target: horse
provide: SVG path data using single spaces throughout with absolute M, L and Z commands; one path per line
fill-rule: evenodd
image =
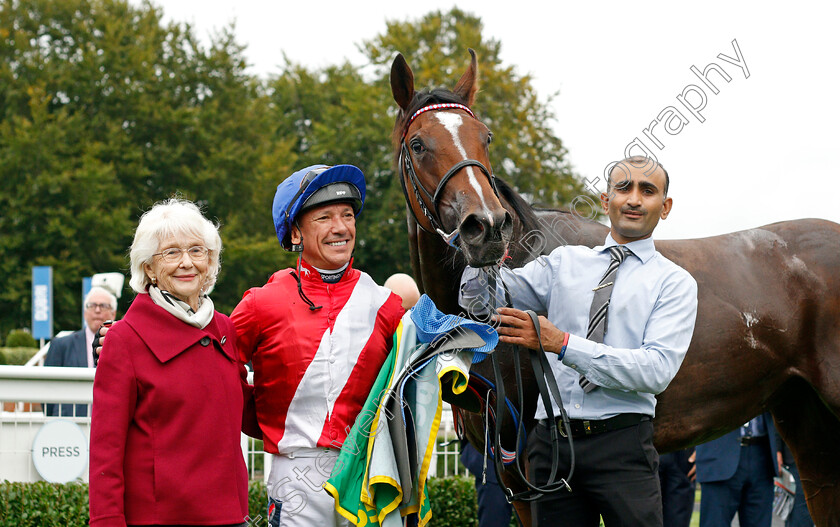
M 655 241 L 657 251 L 688 271 L 698 283 L 698 313 L 693 337 L 681 369 L 665 391 L 657 396 L 654 444 L 663 453 L 706 442 L 733 430 L 762 412 L 770 411 L 780 435 L 794 453 L 811 516 L 818 526 L 840 526 L 840 296 L 840 225 L 816 218 L 775 223 L 744 231 L 700 239 Z M 454 88 L 415 91 L 412 71 L 400 53 L 393 61 L 390 76 L 391 91 L 398 108 L 393 134 L 395 161 L 405 191 L 410 254 L 417 285 L 446 313 L 461 313 L 457 300 L 460 275 L 467 264 L 477 268 L 505 263 L 515 268 L 562 244 L 602 245 L 609 228 L 571 211 L 532 208 L 511 186 L 493 176 L 489 153 L 492 134 L 471 111 L 478 87 L 476 54 L 470 49 L 471 61 Z M 526 359 L 522 364 L 523 390 L 523 419 L 527 432 L 532 428 L 537 396 Z M 515 393 L 509 351 L 499 348 L 507 393 Z M 484 445 L 481 418 L 473 418 L 468 439 L 481 451 Z M 514 502 L 523 525 L 531 524 L 527 506 Z M 517 484 L 507 471 L 500 476 L 507 485 Z M 512 424 L 502 423 L 507 438 L 513 437 Z

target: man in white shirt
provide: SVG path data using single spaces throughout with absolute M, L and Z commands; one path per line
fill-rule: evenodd
M 565 409 L 572 421 L 576 464 L 570 493 L 562 490 L 533 502 L 532 515 L 538 525 L 570 525 L 598 527 L 601 515 L 606 525 L 662 526 L 661 496 L 657 474 L 659 458 L 652 441 L 656 395 L 665 389 L 678 371 L 691 340 L 697 309 L 697 284 L 686 271 L 656 252 L 651 235 L 659 221 L 669 215 L 673 200 L 667 196 L 668 174 L 660 165 L 640 156 L 623 160 L 612 169 L 606 193 L 600 196 L 612 228 L 602 247 L 564 246 L 518 269 L 501 269 L 501 279 L 508 288 L 513 308 L 498 308 L 500 340 L 533 349 L 540 347 L 537 333 L 524 309 L 548 314 L 539 318 L 542 344 L 548 356 Z M 536 413 L 538 423 L 528 440 L 528 452 L 531 477 L 537 485 L 546 483 L 551 467 L 550 427 L 559 425 L 549 421 L 541 402 Z M 481 271 L 467 267 L 462 278 L 460 303 L 465 309 L 486 304 L 488 295 Z M 560 473 L 567 472 L 570 459 L 567 443 L 562 442 Z M 558 401 L 552 401 L 555 415 L 559 415 Z

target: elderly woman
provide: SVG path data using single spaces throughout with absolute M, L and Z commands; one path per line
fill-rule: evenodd
M 156 205 L 140 219 L 130 252 L 131 286 L 138 294 L 122 320 L 114 324 L 108 333 L 95 378 L 90 443 L 90 526 L 169 525 L 241 526 L 248 513 L 248 480 L 240 445 L 240 431 L 243 420 L 244 368 L 237 358 L 234 327 L 228 317 L 216 312 L 207 293 L 215 283 L 220 264 L 221 240 L 217 229 L 191 202 L 173 199 Z

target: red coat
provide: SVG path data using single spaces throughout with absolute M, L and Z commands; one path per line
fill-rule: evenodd
M 235 330 L 229 318 L 217 312 L 208 327 L 199 329 L 182 322 L 155 304 L 147 294 L 138 294 L 124 318 L 109 330 L 94 381 L 93 408 L 90 438 L 90 526 L 124 526 L 128 524 L 231 524 L 243 522 L 248 512 L 248 477 L 240 445 L 243 410 L 243 391 L 240 376 L 244 369 L 237 359 Z

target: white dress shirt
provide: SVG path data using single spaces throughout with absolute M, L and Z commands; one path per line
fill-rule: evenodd
M 513 307 L 544 314 L 558 329 L 571 333 L 562 363 L 554 353 L 548 357 L 568 415 L 573 419 L 604 419 L 623 413 L 655 414 L 656 395 L 666 388 L 680 367 L 692 337 L 697 309 L 697 284 L 689 273 L 657 252 L 652 238 L 632 242 L 625 245 L 632 252 L 617 270 L 608 312 L 608 324 L 603 344 L 585 340 L 594 291 L 611 261 L 608 248 L 618 244 L 608 235 L 604 245 L 590 249 L 584 246 L 562 246 L 518 269 L 502 269 L 502 278 L 509 291 Z M 488 291 L 484 270 L 467 267 L 462 277 L 459 301 L 464 308 L 487 305 Z M 581 374 L 600 388 L 585 394 L 577 382 Z M 540 400 L 535 418 L 547 418 Z M 560 415 L 557 403 L 552 400 L 555 415 Z
M 87 368 L 93 368 L 94 366 L 92 345 L 95 335 L 89 327 L 85 324 L 85 343 L 87 363 Z

